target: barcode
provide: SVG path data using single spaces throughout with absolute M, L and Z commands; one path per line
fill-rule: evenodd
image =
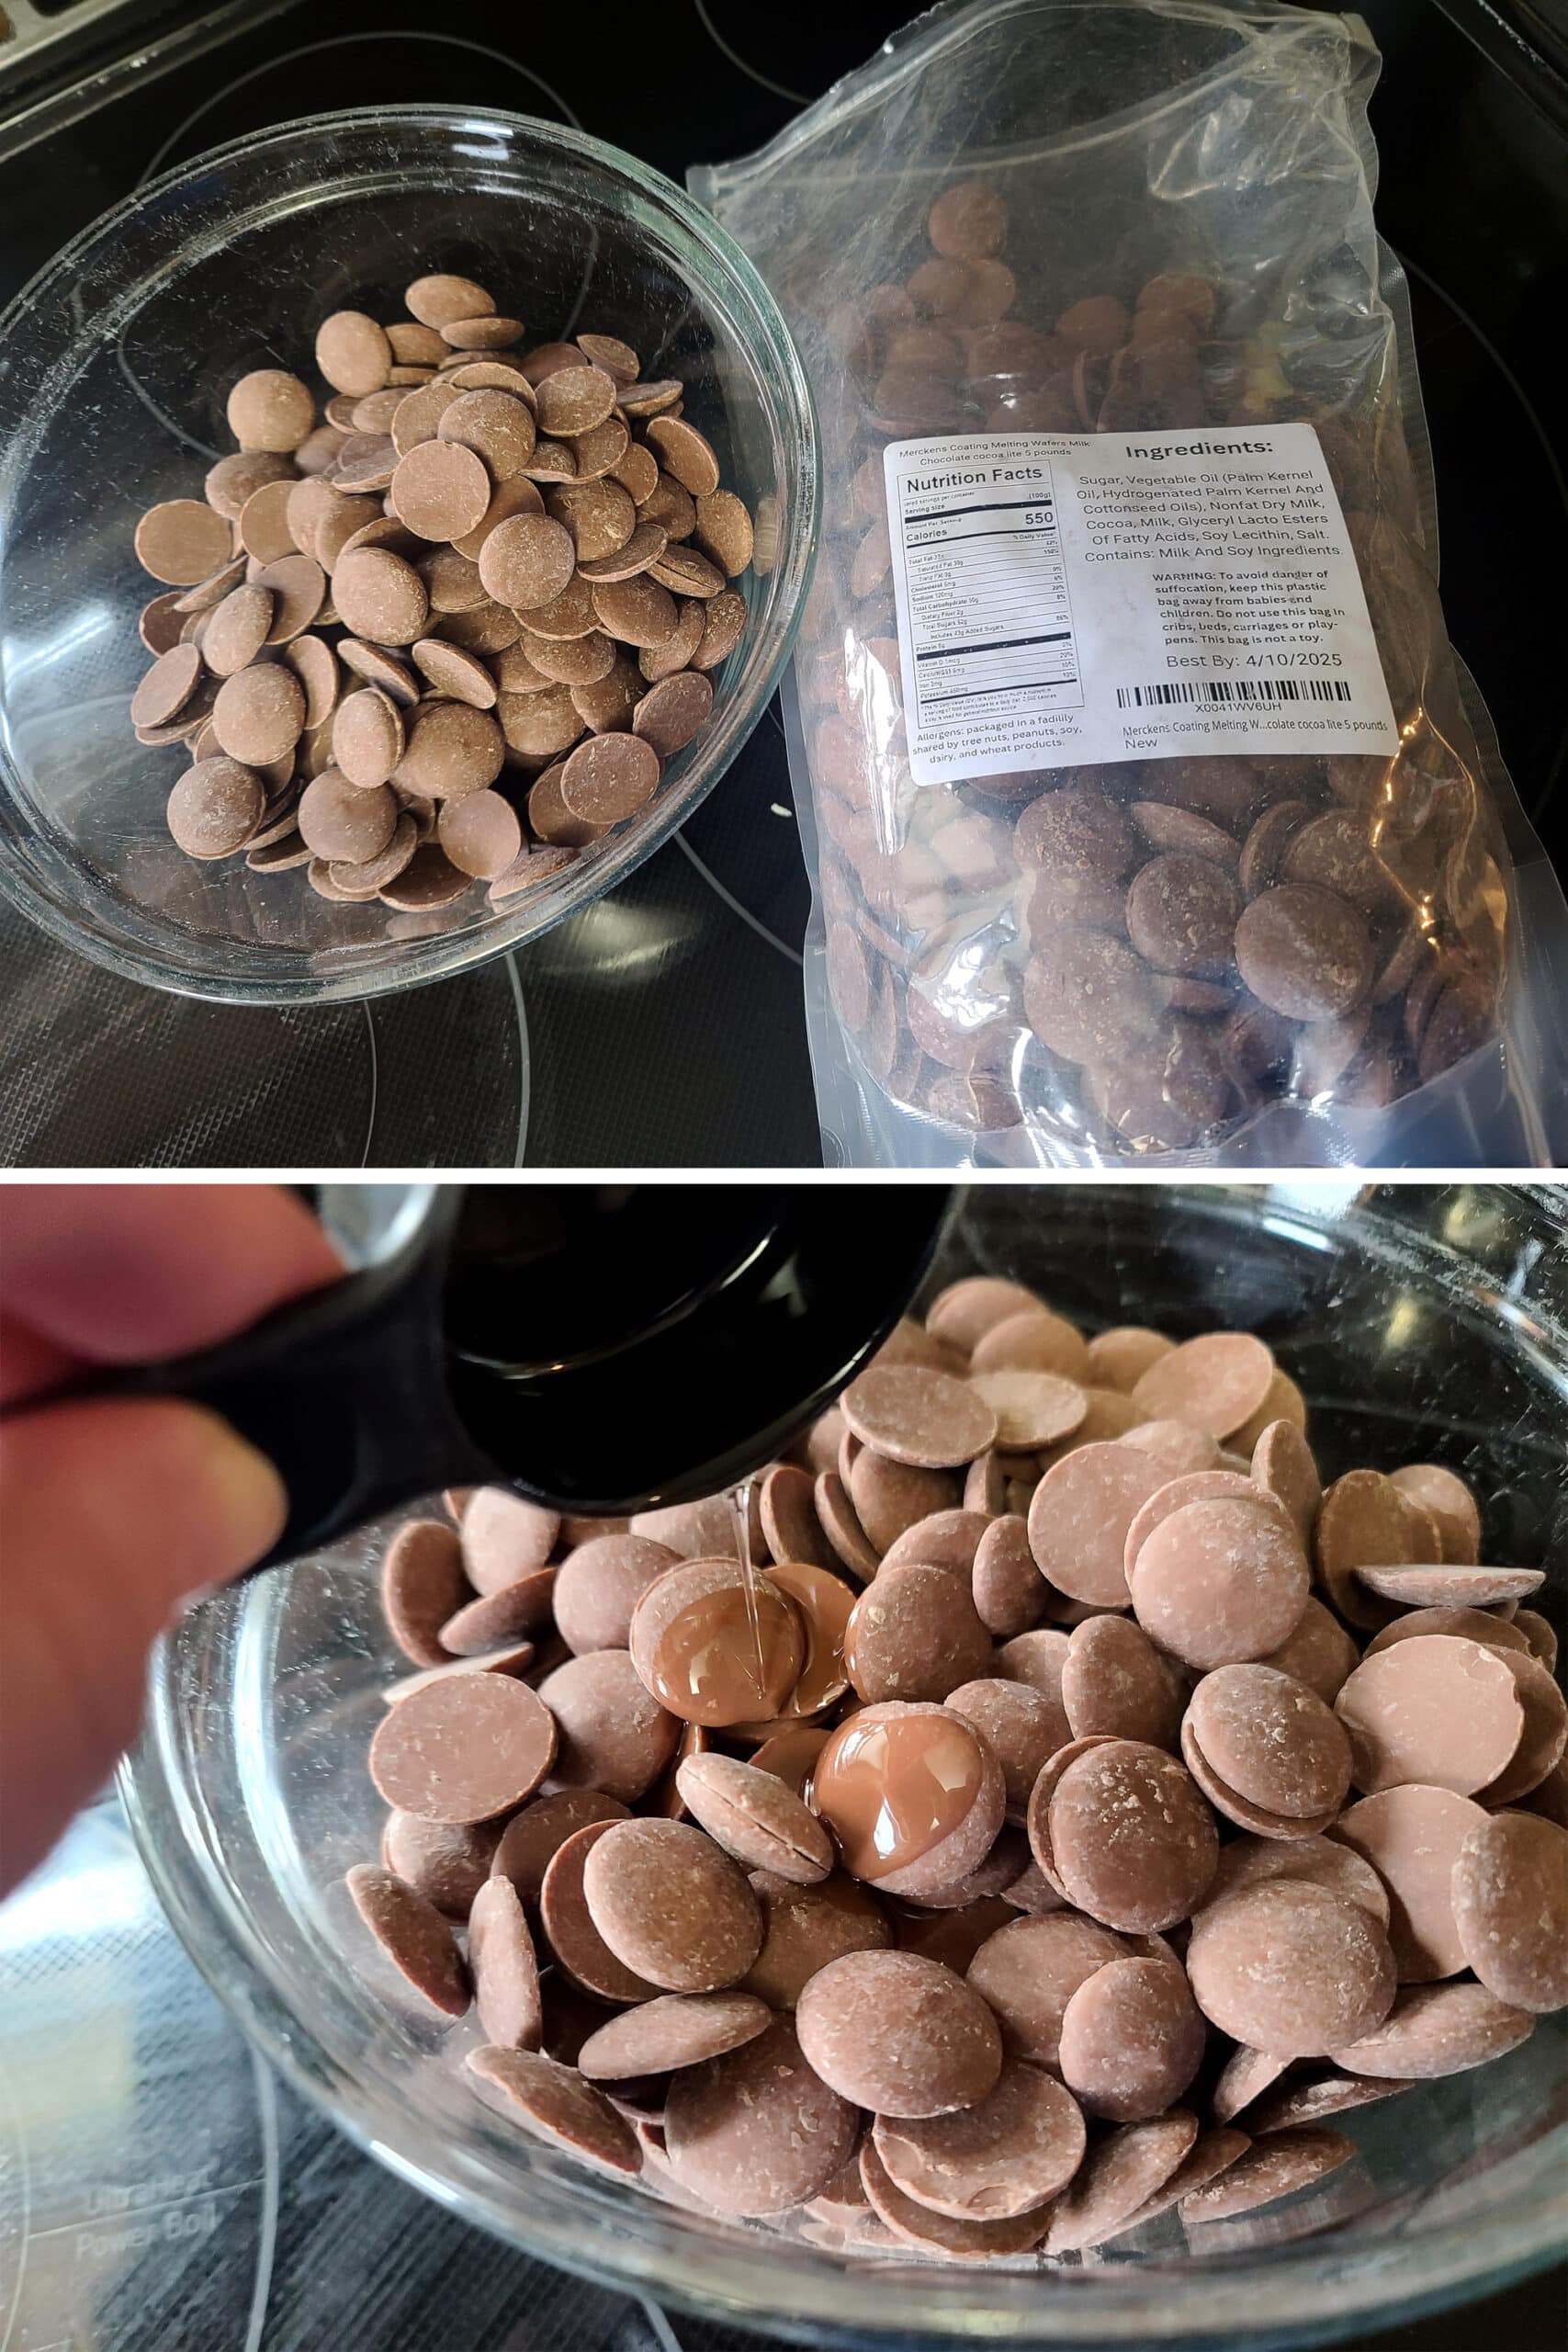
M 1118 707 L 1206 704 L 1290 703 L 1309 701 L 1346 703 L 1352 700 L 1351 685 L 1342 680 L 1285 678 L 1250 681 L 1166 682 L 1117 688 Z

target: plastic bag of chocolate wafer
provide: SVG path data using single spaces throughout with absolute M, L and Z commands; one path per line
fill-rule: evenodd
M 767 276 L 802 346 L 819 412 L 825 469 L 821 552 L 795 653 L 790 756 L 815 897 L 806 988 L 820 1107 L 829 1148 L 859 1163 L 1077 1165 L 1130 1158 L 1224 1164 L 1551 1164 L 1568 1095 L 1560 1020 L 1568 998 L 1568 908 L 1504 774 L 1487 718 L 1447 640 L 1438 592 L 1436 513 L 1401 273 L 1372 226 L 1366 104 L 1379 62 L 1361 21 L 1244 0 L 987 0 L 924 15 L 755 156 L 690 178 Z

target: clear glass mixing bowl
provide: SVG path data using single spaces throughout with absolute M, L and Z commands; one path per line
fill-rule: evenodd
M 225 1001 L 274 1002 L 363 997 L 455 972 L 531 939 L 618 883 L 686 820 L 723 773 L 761 713 L 788 654 L 816 541 L 819 489 L 815 415 L 795 348 L 767 289 L 728 235 L 673 184 L 628 155 L 560 126 L 497 112 L 412 107 L 322 115 L 217 149 L 144 187 L 73 242 L 0 317 L 0 888 L 58 939 L 134 979 Z M 168 839 L 163 813 L 182 754 L 137 743 L 126 706 L 148 661 L 135 622 L 155 589 L 131 548 L 136 519 L 157 500 L 200 495 L 204 471 L 231 443 L 222 418 L 228 386 L 256 365 L 292 364 L 314 382 L 310 341 L 321 314 L 349 305 L 394 320 L 410 278 L 433 267 L 474 275 L 524 313 L 531 341 L 590 326 L 630 340 L 649 371 L 687 383 L 687 413 L 714 442 L 726 481 L 753 510 L 766 497 L 777 506 L 777 550 L 771 570 L 743 576 L 750 622 L 720 673 L 713 722 L 670 766 L 655 801 L 555 878 L 494 909 L 479 887 L 447 909 L 416 917 L 320 899 L 297 872 L 189 862 Z
M 570 2163 L 480 2106 L 453 2059 L 453 2042 L 374 1980 L 340 1880 L 346 1866 L 378 1853 L 381 1812 L 364 1769 L 383 1682 L 401 1667 L 381 1626 L 368 1536 L 220 1596 L 181 1623 L 158 1657 L 147 1736 L 125 1772 L 126 1797 L 145 1860 L 191 1956 L 267 2056 L 370 2152 L 456 2211 L 570 2269 L 736 2322 L 814 2342 L 969 2337 L 1054 2344 L 1307 2344 L 1485 2290 L 1562 2247 L 1568 2019 L 1551 2017 L 1509 2058 L 1342 2118 L 1361 2157 L 1304 2199 L 1187 2237 L 1173 2214 L 1087 2264 L 1004 2270 L 827 2252 L 760 2227 L 715 2223 Z M 975 1267 L 1023 1277 L 1088 1325 L 1145 1319 L 1179 1334 L 1215 1320 L 1260 1331 L 1304 1385 L 1324 1468 L 1438 1457 L 1473 1479 L 1483 1500 L 1491 1557 L 1551 1567 L 1559 1610 L 1568 1554 L 1568 1200 L 1543 1188 L 1356 1189 L 1323 1183 L 1268 1188 L 987 1188 L 972 1193 L 935 1281 Z

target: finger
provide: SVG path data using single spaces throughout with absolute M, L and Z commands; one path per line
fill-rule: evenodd
M 84 1360 L 113 1363 L 151 1361 L 205 1346 L 251 1324 L 290 1297 L 340 1277 L 344 1268 L 315 1219 L 297 1197 L 273 1185 L 20 1185 L 6 1191 L 3 1273 L 7 1314 L 46 1340 Z
M 0 1522 L 5 1528 L 5 1566 L 0 1576 L 0 1894 L 39 1860 L 75 1810 L 91 1796 L 136 1732 L 151 1643 L 187 1595 L 232 1576 L 265 1553 L 280 1533 L 288 1512 L 283 1485 L 272 1464 L 205 1408 L 168 1400 L 64 1404 L 17 1415 L 0 1434 Z
M 78 1358 L 0 1310 L 0 1407 L 51 1389 L 80 1367 Z

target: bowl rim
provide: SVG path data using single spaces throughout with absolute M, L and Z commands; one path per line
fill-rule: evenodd
M 724 226 L 672 178 L 626 151 L 565 124 L 511 109 L 414 102 L 396 107 L 331 109 L 273 125 L 205 150 L 148 181 L 83 227 L 0 310 L 0 361 L 16 335 L 29 332 L 28 314 L 87 254 L 130 235 L 146 209 L 225 164 L 252 164 L 282 146 L 297 169 L 300 141 L 307 136 L 385 134 L 401 126 L 452 134 L 485 130 L 537 140 L 633 190 L 713 258 L 716 280 L 743 298 L 726 322 L 766 365 L 784 429 L 780 438 L 797 472 L 773 570 L 773 641 L 749 684 L 744 725 L 733 695 L 711 735 L 712 767 L 694 791 L 683 775 L 665 815 L 630 831 L 594 863 L 595 887 L 568 907 L 550 908 L 547 890 L 525 893 L 472 928 L 424 940 L 376 943 L 386 958 L 375 971 L 254 976 L 202 968 L 210 943 L 200 933 L 189 933 L 190 962 L 177 963 L 123 936 L 101 937 L 26 859 L 26 843 L 39 832 L 5 727 L 0 736 L 0 896 L 61 944 L 131 981 L 208 1002 L 274 1006 L 359 1001 L 455 976 L 526 945 L 615 889 L 677 834 L 723 777 L 759 725 L 794 650 L 819 546 L 823 492 L 820 430 L 805 363 L 778 304 L 757 268 Z M 0 364 L 0 541 L 26 448 L 22 427 L 38 413 L 39 385 L 7 400 Z M 212 240 L 197 224 L 188 231 L 179 251 L 185 256 Z M 261 943 L 240 943 L 259 958 L 268 952 Z M 132 900 L 139 920 L 149 910 Z

